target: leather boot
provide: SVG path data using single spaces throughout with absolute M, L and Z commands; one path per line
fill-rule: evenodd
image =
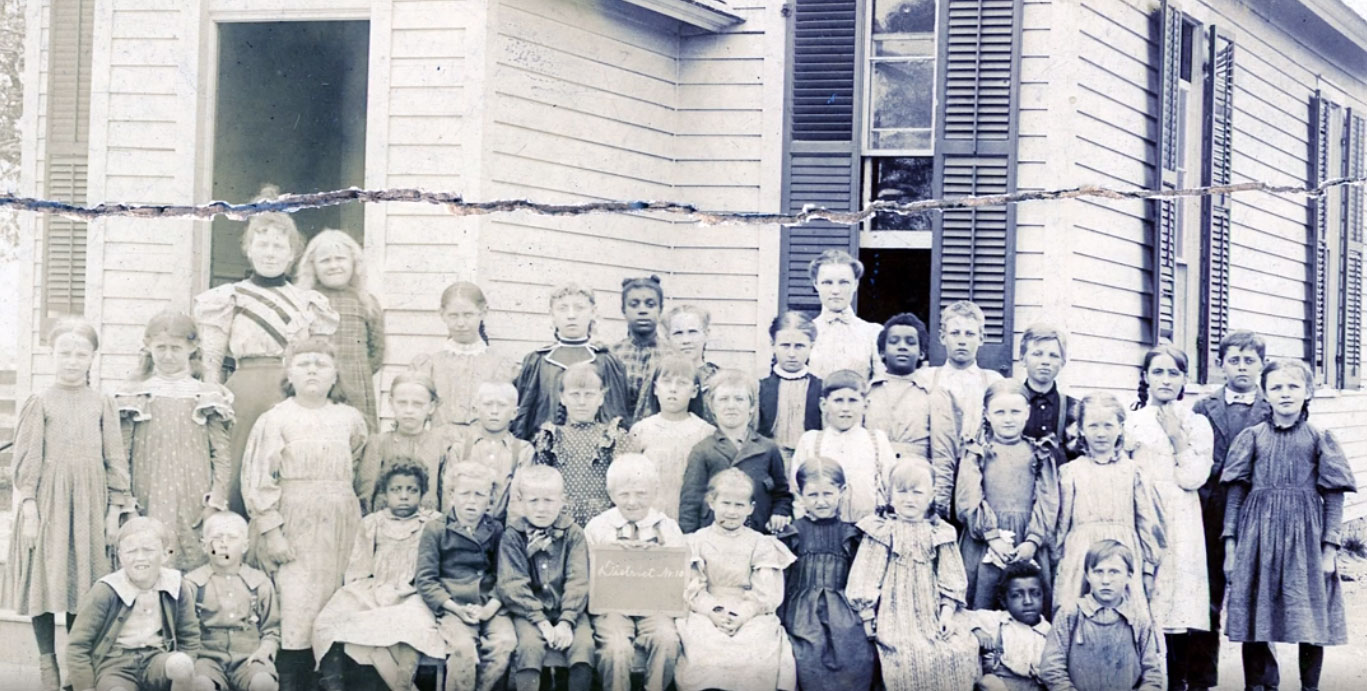
M 56 654 L 44 654 L 40 656 L 39 664 L 41 688 L 45 691 L 60 691 L 61 687 L 60 680 L 60 674 Z

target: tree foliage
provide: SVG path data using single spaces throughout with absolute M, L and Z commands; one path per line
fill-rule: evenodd
M 24 0 L 0 0 L 0 191 L 10 192 L 16 189 L 20 170 L 21 146 L 20 118 L 22 113 L 23 95 L 22 77 L 24 58 Z M 0 257 L 8 257 L 13 253 L 17 238 L 17 220 L 12 213 L 0 210 Z

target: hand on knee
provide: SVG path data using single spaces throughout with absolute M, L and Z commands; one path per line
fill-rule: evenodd
M 165 664 L 165 671 L 167 678 L 173 682 L 183 682 L 190 681 L 195 677 L 194 666 L 194 660 L 184 653 L 176 652 L 170 654 L 167 658 Z
M 259 672 L 251 678 L 248 691 L 278 691 L 278 683 L 269 673 L 263 672 Z

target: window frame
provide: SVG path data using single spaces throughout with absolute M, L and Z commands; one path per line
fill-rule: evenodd
M 943 67 L 941 60 L 942 47 L 941 32 L 944 11 L 943 0 L 936 0 L 932 3 L 935 9 L 931 39 L 931 51 L 925 56 L 877 56 L 874 47 L 873 27 L 875 8 L 880 0 L 864 0 L 859 4 L 863 17 L 859 27 L 863 34 L 858 43 L 862 52 L 856 71 L 856 79 L 862 82 L 858 90 L 863 96 L 858 117 L 859 135 L 856 141 L 860 158 L 931 157 L 935 156 L 941 103 L 939 84 Z M 926 149 L 879 149 L 872 146 L 873 133 L 875 65 L 879 63 L 908 63 L 916 61 L 929 61 L 931 65 L 931 82 L 928 89 L 931 96 L 931 119 L 928 127 L 930 147 Z M 892 129 L 888 131 L 907 131 Z

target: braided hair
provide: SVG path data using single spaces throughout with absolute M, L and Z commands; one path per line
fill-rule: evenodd
M 1160 356 L 1166 355 L 1171 358 L 1184 375 L 1188 374 L 1189 368 L 1187 355 L 1180 349 L 1170 344 L 1160 344 L 1149 349 L 1142 360 L 1141 369 L 1137 391 L 1137 402 L 1131 406 L 1131 410 L 1139 410 L 1146 405 L 1149 395 L 1149 385 L 1147 381 L 1147 372 L 1153 360 Z M 1177 399 L 1181 400 L 1185 393 L 1179 390 Z

